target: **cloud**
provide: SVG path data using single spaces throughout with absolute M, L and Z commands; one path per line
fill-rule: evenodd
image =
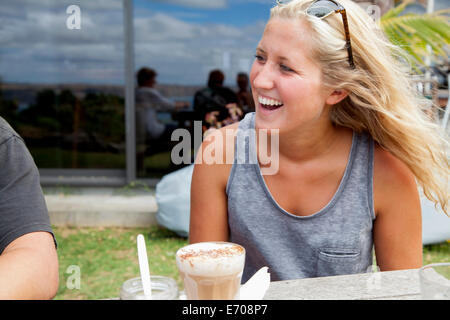
M 187 23 L 167 15 L 159 13 L 147 18 L 143 18 L 135 21 L 136 30 L 135 53 L 136 67 L 149 66 L 158 69 L 160 82 L 173 82 L 189 84 L 204 84 L 210 70 L 214 68 L 222 68 L 226 75 L 226 80 L 234 82 L 235 74 L 240 71 L 249 71 L 255 48 L 264 28 L 264 21 L 240 28 L 224 24 L 203 24 Z M 226 62 L 229 56 L 230 62 Z
M 124 84 L 124 40 L 123 15 L 121 6 L 106 6 L 110 2 L 98 1 L 99 7 L 94 5 L 97 1 L 81 2 L 90 6 L 81 5 L 81 30 L 68 30 L 66 26 L 66 1 L 62 7 L 55 8 L 55 1 L 42 1 L 43 5 L 36 5 L 32 1 L 19 0 L 1 6 L 0 17 L 3 26 L 0 30 L 0 74 L 4 81 L 29 82 L 87 82 Z M 135 34 L 135 60 L 136 70 L 143 65 L 153 67 L 158 71 L 158 82 L 163 83 L 190 84 L 204 84 L 209 70 L 213 68 L 223 68 L 228 81 L 234 81 L 235 73 L 239 71 L 248 71 L 253 58 L 254 50 L 264 27 L 263 21 L 239 28 L 225 23 L 215 23 L 203 24 L 184 21 L 172 15 L 150 11 L 144 15 L 136 16 L 134 20 Z
M 180 6 L 193 8 L 210 9 L 222 9 L 227 7 L 227 0 L 154 0 L 154 1 L 167 4 L 179 5 Z
M 267 4 L 271 5 L 271 4 L 275 5 L 276 4 L 276 0 L 229 0 L 230 4 L 239 4 L 252 2 L 254 3 Z

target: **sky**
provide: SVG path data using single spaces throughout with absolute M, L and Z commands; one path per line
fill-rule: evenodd
M 0 76 L 3 82 L 52 83 L 124 84 L 124 24 L 122 0 L 0 0 L 0 20 L 2 24 L 0 31 Z M 158 73 L 158 82 L 168 84 L 198 85 L 206 84 L 208 72 L 216 67 L 222 69 L 226 76 L 226 84 L 234 83 L 236 72 L 249 72 L 254 58 L 254 51 L 261 36 L 271 8 L 276 0 L 134 0 L 135 58 L 135 71 L 144 66 L 154 68 Z M 77 5 L 80 9 L 79 29 L 70 29 L 67 25 L 67 21 L 74 23 L 74 11 L 65 12 L 70 5 Z

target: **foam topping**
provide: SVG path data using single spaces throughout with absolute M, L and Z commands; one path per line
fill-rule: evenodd
M 245 249 L 241 246 L 236 244 L 225 242 L 201 242 L 195 244 L 189 245 L 182 248 L 177 251 L 176 258 L 178 267 L 184 272 L 197 275 L 215 275 L 213 276 L 227 275 L 242 271 L 245 260 Z

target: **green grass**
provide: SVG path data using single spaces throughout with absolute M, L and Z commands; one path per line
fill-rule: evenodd
M 435 244 L 424 246 L 423 251 L 423 265 L 432 264 L 430 263 L 446 262 L 450 262 L 450 240 L 447 240 L 447 242 L 436 244 Z
M 101 299 L 118 297 L 121 284 L 128 279 L 139 276 L 139 267 L 137 255 L 136 240 L 137 235 L 141 233 L 145 236 L 151 274 L 172 277 L 177 281 L 179 288 L 183 287 L 177 271 L 175 260 L 175 253 L 177 249 L 187 244 L 187 239 L 179 237 L 170 231 L 156 226 L 144 229 L 99 228 L 69 228 L 53 227 L 58 244 L 58 249 L 60 280 L 59 289 L 55 299 Z M 446 242 L 423 247 L 423 265 L 440 262 L 450 261 L 450 242 Z M 80 271 L 80 289 L 68 289 L 72 274 L 68 272 L 69 266 L 78 266 Z
M 187 240 L 167 230 L 155 227 L 147 229 L 91 228 L 63 228 L 53 227 L 58 244 L 59 270 L 60 274 L 59 289 L 55 299 L 100 299 L 118 297 L 121 284 L 128 279 L 139 276 L 139 268 L 136 244 L 136 238 L 139 233 L 145 236 L 151 274 L 168 276 L 174 278 L 180 286 L 181 284 L 175 262 L 175 251 L 187 243 Z M 78 266 L 80 271 L 80 289 L 70 289 L 71 277 L 74 273 L 68 273 L 69 266 Z

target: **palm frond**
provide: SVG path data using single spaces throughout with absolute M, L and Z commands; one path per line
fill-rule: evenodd
M 392 8 L 381 17 L 380 16 L 381 21 L 395 17 L 398 17 L 400 13 L 402 13 L 406 7 L 407 6 L 415 1 L 411 0 L 406 0 L 399 4 L 399 5 Z
M 399 46 L 412 56 L 415 63 L 424 66 L 423 57 L 430 55 L 427 47 L 431 47 L 431 59 L 434 60 L 439 57 L 447 57 L 446 49 L 450 42 L 450 25 L 449 18 L 445 15 L 450 13 L 450 9 L 441 10 L 430 14 L 410 14 L 400 15 L 412 1 L 408 0 L 390 10 L 380 18 L 379 25 L 391 42 Z

